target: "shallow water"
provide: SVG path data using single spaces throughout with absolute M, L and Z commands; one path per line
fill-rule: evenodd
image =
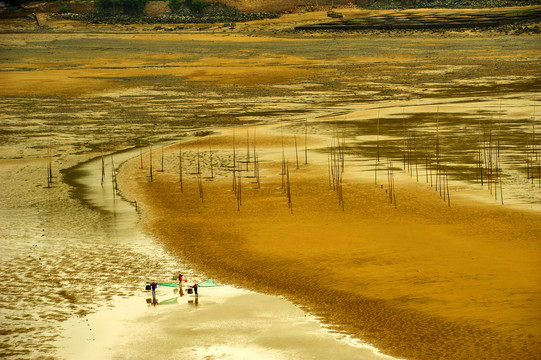
M 174 271 L 190 269 L 183 261 L 167 255 L 155 241 L 138 227 L 135 207 L 112 195 L 110 157 L 106 156 L 107 171 L 103 189 L 100 183 L 100 158 L 59 175 L 58 170 L 68 168 L 99 154 L 103 145 L 105 153 L 115 153 L 120 149 L 173 140 L 196 132 L 226 126 L 276 123 L 291 124 L 293 131 L 304 135 L 304 119 L 309 119 L 309 134 L 345 133 L 348 160 L 358 166 L 354 176 L 371 176 L 375 154 L 378 116 L 380 120 L 381 156 L 400 168 L 404 150 L 403 119 L 407 119 L 407 137 L 421 155 L 433 152 L 438 105 L 444 163 L 454 186 L 475 191 L 479 199 L 498 202 L 474 180 L 480 122 L 485 134 L 491 125 L 495 134 L 501 134 L 504 193 L 506 203 L 529 207 L 541 206 L 541 190 L 527 179 L 525 163 L 534 105 L 539 103 L 539 46 L 535 37 L 491 37 L 489 48 L 485 37 L 444 38 L 439 36 L 370 38 L 300 39 L 293 41 L 215 41 L 159 35 L 107 34 L 37 34 L 3 34 L 0 39 L 5 55 L 0 61 L 2 79 L 21 95 L 7 94 L 0 99 L 0 152 L 3 160 L 17 162 L 13 172 L 2 170 L 3 189 L 0 210 L 0 272 L 7 279 L 0 284 L 1 317 L 0 350 L 3 358 L 52 358 L 58 355 L 58 345 L 68 357 L 73 346 L 91 346 L 108 326 L 101 319 L 112 318 L 130 330 L 136 344 L 123 342 L 121 348 L 110 349 L 105 338 L 102 354 L 120 354 L 133 348 L 145 355 L 145 342 L 133 333 L 142 326 L 158 331 L 162 316 L 165 323 L 173 322 L 188 304 L 179 304 L 172 314 L 160 307 L 147 309 L 142 284 L 151 279 L 168 279 Z M 242 348 L 224 341 L 190 349 L 190 354 L 214 356 L 235 353 L 236 358 L 253 351 L 262 356 L 278 356 L 276 348 L 256 346 Z M 265 66 L 271 77 L 292 67 L 301 74 L 247 87 L 234 82 Z M 55 178 L 52 190 L 43 188 L 47 147 L 51 148 Z M 216 297 L 229 304 L 253 295 L 262 303 L 272 300 L 238 290 Z M 186 78 L 184 70 L 199 67 L 217 75 Z M 282 329 L 279 314 L 268 309 L 263 318 L 274 318 L 275 329 Z M 222 303 L 214 299 L 209 314 L 223 311 Z M 290 308 L 299 323 L 303 338 L 304 315 Z M 72 342 L 77 331 L 83 331 L 87 344 Z M 92 333 L 81 330 L 87 319 L 96 327 Z M 128 155 L 124 153 L 114 156 L 116 167 Z M 18 76 L 25 81 L 44 78 L 48 81 L 20 84 Z M 110 339 L 127 339 L 123 331 Z M 327 148 L 323 146 L 321 160 L 325 164 Z M 502 133 L 495 129 L 501 115 Z M 63 176 L 77 187 L 71 187 L 62 181 Z M 233 65 L 230 69 L 214 58 Z M 207 299 L 202 295 L 200 310 Z M 42 163 L 26 165 L 26 160 Z M 202 278 L 194 272 L 189 278 Z
M 149 356 L 176 357 L 196 359 L 212 356 L 240 359 L 258 357 L 271 359 L 324 358 L 324 354 L 338 354 L 345 359 L 382 359 L 387 357 L 377 354 L 374 349 L 326 330 L 319 322 L 285 300 L 229 287 L 202 288 L 196 303 L 193 296 L 180 297 L 172 288 L 160 288 L 157 293 L 158 306 L 148 305 L 150 293 L 143 291 L 145 283 L 152 280 L 171 282 L 172 274 L 181 269 L 192 282 L 203 280 L 185 263 L 169 255 L 149 236 L 144 234 L 138 223 L 139 218 L 134 205 L 122 200 L 119 194 L 113 195 L 111 176 L 101 185 L 101 157 L 71 168 L 65 174 L 65 180 L 75 187 L 74 193 L 81 201 L 72 201 L 43 209 L 24 211 L 4 211 L 3 222 L 2 247 L 9 250 L 2 254 L 2 273 L 14 274 L 7 287 L 5 282 L 0 297 L 5 306 L 1 310 L 6 320 L 3 324 L 2 357 L 7 358 L 145 358 Z M 139 149 L 113 154 L 115 165 L 137 155 Z M 106 174 L 112 174 L 110 157 L 105 163 Z M 10 247 L 13 242 L 19 246 Z
M 117 202 L 119 213 L 92 210 L 75 198 L 56 198 L 39 202 L 27 208 L 3 210 L 0 229 L 0 241 L 2 250 L 0 271 L 9 277 L 1 284 L 0 299 L 4 305 L 0 311 L 4 320 L 0 325 L 2 332 L 2 358 L 54 358 L 57 349 L 54 345 L 63 322 L 74 317 L 82 318 L 100 308 L 110 307 L 115 296 L 126 298 L 132 296 L 150 277 L 161 277 L 169 275 L 172 269 L 183 268 L 181 262 L 168 256 L 147 237 L 137 231 L 136 221 L 138 215 L 130 208 L 131 216 L 123 211 L 121 201 Z

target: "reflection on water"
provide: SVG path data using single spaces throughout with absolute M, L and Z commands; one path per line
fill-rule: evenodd
M 65 197 L 37 203 L 30 208 L 2 210 L 0 218 L 0 246 L 2 250 L 0 272 L 9 276 L 0 286 L 1 315 L 4 321 L 0 322 L 2 358 L 38 357 L 43 358 L 53 358 L 56 350 L 53 340 L 58 337 L 61 323 L 75 316 L 83 318 L 88 314 L 103 306 L 111 306 L 114 297 L 128 297 L 140 290 L 141 284 L 152 277 L 170 276 L 171 269 L 186 268 L 183 264 L 167 255 L 135 226 L 137 218 L 134 208 L 119 200 L 111 201 L 111 192 L 105 185 L 102 191 L 98 181 L 99 191 L 88 187 L 84 200 L 105 211 L 95 211 L 75 199 Z M 82 175 L 92 173 L 98 161 L 91 161 L 73 169 L 81 186 L 92 183 L 95 178 Z M 71 171 L 67 171 L 66 178 L 71 177 Z M 106 211 L 109 207 L 119 211 Z
M 142 296 L 114 300 L 116 306 L 89 315 L 84 319 L 74 318 L 65 323 L 65 328 L 69 336 L 61 345 L 61 350 L 58 355 L 64 358 L 92 359 L 99 358 L 168 358 L 191 359 L 216 358 L 239 359 L 323 359 L 329 358 L 375 360 L 392 358 L 379 354 L 371 347 L 359 345 L 345 337 L 337 341 L 337 335 L 324 330 L 317 321 L 283 299 L 224 286 L 206 288 L 196 297 L 190 295 L 171 297 L 173 291 L 169 288 L 157 288 L 155 299 L 149 297 L 144 302 Z
M 413 103 L 396 101 L 383 104 L 357 105 L 344 106 L 344 111 L 348 115 L 328 117 L 330 121 L 310 122 L 310 133 L 338 135 L 346 142 L 345 154 L 355 168 L 355 172 L 361 175 L 373 174 L 376 158 L 380 157 L 379 168 L 383 177 L 391 163 L 394 170 L 410 175 L 413 180 L 430 185 L 430 175 L 435 182 L 436 166 L 449 177 L 453 189 L 477 192 L 476 199 L 537 210 L 541 210 L 541 151 L 539 136 L 540 121 L 535 116 L 535 104 L 541 100 L 537 94 L 524 94 L 524 99 L 518 100 L 515 93 L 512 97 L 495 99 L 424 99 Z M 293 131 L 304 132 L 304 122 L 291 125 Z M 325 148 L 320 151 L 326 154 L 329 149 Z
M 4 320 L 0 324 L 2 356 L 6 358 L 32 357 L 33 351 L 39 351 L 41 357 L 55 357 L 55 343 L 62 323 L 76 315 L 82 319 L 103 306 L 113 306 L 116 297 L 127 299 L 140 292 L 142 284 L 151 279 L 168 279 L 172 272 L 188 267 L 167 254 L 139 229 L 134 206 L 113 195 L 111 176 L 111 156 L 106 156 L 106 179 L 101 186 L 101 158 L 86 162 L 65 172 L 65 180 L 72 185 L 73 197 L 67 196 L 67 187 L 48 199 L 35 200 L 27 207 L 3 207 L 0 211 L 0 271 L 8 277 L 0 286 L 1 314 Z M 309 134 L 344 132 L 347 143 L 347 158 L 358 167 L 359 173 L 372 171 L 377 135 L 376 120 L 380 118 L 380 146 L 382 157 L 390 158 L 401 169 L 405 150 L 410 149 L 419 155 L 422 180 L 424 175 L 423 160 L 435 147 L 435 124 L 439 126 L 442 161 L 449 172 L 451 181 L 479 191 L 479 198 L 490 199 L 490 193 L 475 181 L 475 158 L 480 135 L 493 134 L 501 139 L 501 166 L 503 170 L 503 188 L 506 204 L 524 204 L 535 209 L 541 205 L 541 191 L 527 179 L 524 154 L 530 143 L 532 117 L 531 110 L 513 105 L 518 100 L 498 101 L 453 101 L 435 100 L 418 106 L 400 102 L 362 106 L 352 104 L 327 110 L 325 118 L 333 121 L 309 121 Z M 113 159 L 116 166 L 138 153 L 138 149 L 115 154 Z M 267 113 L 253 114 L 250 120 L 264 120 Z M 297 123 L 298 133 L 304 133 L 304 121 Z M 22 111 L 23 106 L 19 104 L 9 111 Z M 36 123 L 37 137 L 42 126 Z M 57 178 L 55 187 L 64 186 Z M 305 116 L 293 115 L 299 119 Z
M 134 206 L 113 195 L 112 182 L 107 181 L 101 186 L 101 158 L 83 163 L 65 172 L 65 180 L 76 187 L 73 191 L 77 198 L 62 198 L 19 211 L 3 211 L 0 245 L 6 250 L 2 255 L 1 272 L 13 276 L 1 284 L 0 299 L 4 305 L 0 311 L 5 321 L 1 323 L 3 358 L 68 358 L 89 359 L 119 357 L 144 358 L 152 356 L 197 359 L 208 356 L 227 356 L 238 359 L 248 359 L 259 355 L 268 359 L 322 358 L 323 354 L 333 354 L 345 359 L 382 359 L 387 357 L 376 353 L 372 348 L 349 341 L 340 341 L 337 336 L 327 331 L 315 320 L 285 300 L 228 287 L 206 288 L 197 296 L 181 289 L 158 287 L 155 294 L 144 290 L 147 281 L 164 279 L 170 282 L 173 274 L 181 269 L 192 280 L 202 280 L 185 264 L 167 254 L 137 226 L 138 217 Z M 114 163 L 118 164 L 137 154 L 138 149 L 114 154 Z M 106 163 L 107 174 L 112 174 L 111 161 Z

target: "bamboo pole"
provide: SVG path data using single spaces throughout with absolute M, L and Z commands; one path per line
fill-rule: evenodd
M 53 179 L 52 172 L 52 153 L 51 144 L 51 140 L 49 137 L 49 142 L 47 154 L 47 188 L 51 188 L 52 186 L 52 177 Z
M 392 187 L 393 191 L 392 190 L 393 196 L 393 200 L 395 209 L 397 208 L 396 195 L 395 187 L 394 174 L 393 175 L 391 179 L 392 183 Z
M 345 170 L 345 134 L 343 131 L 342 135 L 341 152 L 341 166 L 342 164 L 341 170 L 342 174 Z
M 438 181 L 440 173 L 440 152 L 439 131 L 439 104 L 437 107 L 437 122 L 436 143 L 436 182 L 435 180 L 436 188 L 436 193 L 438 190 Z M 440 188 L 440 197 L 441 195 L 441 186 Z
M 428 185 L 428 158 L 429 157 L 425 156 L 425 170 L 426 182 Z
M 445 183 L 447 178 L 446 175 L 447 171 L 445 169 L 444 173 L 443 184 L 444 184 L 443 195 L 443 201 L 446 202 L 446 190 Z
M 404 107 L 403 109 L 403 117 L 402 115 L 403 123 L 403 151 L 402 149 L 403 155 L 403 169 L 405 172 L 406 168 L 406 153 L 407 148 L 406 131 L 406 125 L 404 113 Z
M 287 188 L 288 206 L 292 215 L 293 213 L 293 207 L 291 193 L 290 179 L 289 166 L 288 161 L 286 165 L 287 177 Z
M 246 128 L 246 132 L 247 150 L 246 167 L 246 171 L 250 170 L 249 169 L 250 157 L 250 152 L 249 135 L 249 128 Z
M 332 139 L 331 152 L 331 167 L 332 183 L 332 187 L 333 191 L 335 191 L 336 185 L 335 165 L 335 157 L 336 157 L 335 153 L 334 144 L 334 138 Z
M 253 152 L 255 155 L 256 151 L 256 139 L 257 141 L 256 132 L 257 128 L 258 127 L 254 126 L 254 133 L 253 148 Z
M 377 126 L 377 130 L 376 147 L 376 160 L 375 164 L 374 173 L 375 184 L 377 185 L 377 176 L 379 161 L 379 126 L 380 114 L 378 110 Z
M 161 152 L 161 172 L 164 172 L 164 148 L 163 137 L 162 135 Z
M 150 182 L 153 182 L 153 176 L 152 159 L 152 146 L 150 143 L 149 158 L 149 172 Z
M 212 147 L 211 136 L 209 136 L 209 142 L 210 160 L 210 168 L 211 174 L 210 178 L 213 179 L 214 179 L 213 162 L 213 154 Z
M 105 164 L 103 146 L 103 141 L 101 141 L 101 185 L 103 188 L 103 185 L 105 177 Z
M 117 197 L 116 196 L 116 176 L 114 162 L 113 156 L 111 154 L 111 171 L 112 175 L 111 178 L 112 184 L 112 188 L 113 198 Z
M 429 163 L 430 179 L 430 186 L 433 187 L 433 182 L 432 167 L 432 159 L 430 159 Z
M 307 135 L 308 129 L 307 125 L 308 123 L 308 119 L 306 119 L 305 122 L 305 165 L 309 164 L 308 163 L 307 150 Z
M 236 196 L 237 192 L 237 188 L 236 173 L 237 168 L 236 163 L 236 149 L 235 140 L 236 142 L 235 135 L 235 129 L 233 129 L 233 190 Z
M 240 211 L 240 208 L 242 204 L 242 176 L 239 172 L 238 180 L 237 191 L 237 203 L 238 211 Z
M 202 202 L 204 201 L 203 184 L 202 179 L 202 175 L 203 174 L 199 173 L 195 176 L 197 176 L 199 192 L 199 195 Z
M 256 168 L 257 168 L 256 175 L 257 186 L 258 190 L 261 186 L 260 179 L 260 172 L 259 157 L 257 154 L 257 153 L 254 154 L 255 158 Z
M 200 156 L 200 152 L 199 143 L 198 141 L 197 156 L 197 169 L 196 174 L 201 174 Z
M 237 169 L 236 165 L 236 161 L 234 158 L 233 173 L 233 191 L 237 196 L 237 182 L 236 175 Z
M 387 177 L 388 181 L 387 192 L 389 196 L 391 204 L 392 202 L 391 184 L 390 173 L 390 163 L 388 160 L 387 167 Z
M 179 140 L 179 179 L 181 191 L 182 194 L 183 192 L 183 166 L 182 149 L 181 140 Z
M 283 129 L 282 132 L 282 154 L 281 173 L 281 188 L 283 193 L 287 192 L 286 187 L 286 180 L 285 175 L 286 177 L 285 157 L 284 140 L 283 133 Z
M 380 124 L 380 113 L 378 109 L 377 127 L 377 160 L 379 163 L 380 155 L 379 142 Z
M 417 153 L 417 149 L 415 139 L 414 137 L 414 159 L 415 163 L 416 179 L 418 183 L 419 181 L 419 173 L 418 168 Z
M 295 146 L 296 162 L 296 169 L 299 169 L 298 151 L 297 148 L 297 139 L 295 134 L 294 138 Z
M 447 191 L 448 205 L 450 208 L 451 204 L 450 198 L 449 187 L 449 181 L 447 176 Z

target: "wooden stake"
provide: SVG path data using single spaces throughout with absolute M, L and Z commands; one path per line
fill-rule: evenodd
M 233 129 L 233 190 L 236 196 L 237 192 L 237 188 L 236 173 L 237 168 L 236 163 L 236 158 L 235 133 L 235 129 Z
M 214 179 L 213 164 L 213 153 L 212 149 L 211 136 L 209 136 L 209 140 L 210 158 L 210 165 L 211 175 L 211 179 Z
M 161 172 L 165 171 L 164 170 L 164 149 L 163 136 L 162 136 L 161 153 Z
M 308 121 L 306 118 L 305 123 L 305 165 L 308 164 L 307 149 L 307 125 Z
M 149 169 L 150 175 L 149 173 L 150 181 L 151 183 L 153 180 L 152 162 L 152 146 L 150 143 L 149 158 Z
M 49 139 L 48 153 L 47 160 L 47 188 L 51 188 L 52 186 L 52 177 L 53 179 L 52 172 L 52 157 L 51 140 Z
M 296 169 L 299 169 L 298 152 L 297 149 L 297 145 L 296 134 L 294 137 L 295 145 L 296 161 Z
M 183 166 L 182 151 L 181 140 L 179 140 L 179 179 L 181 190 L 181 194 L 183 191 Z
M 200 158 L 200 154 L 199 143 L 198 141 L 197 156 L 197 169 L 196 174 L 201 174 Z
M 112 182 L 112 186 L 113 198 L 115 198 L 116 192 L 116 175 L 114 163 L 113 157 L 111 154 L 111 170 L 112 174 L 111 178 Z
M 377 162 L 379 163 L 380 154 L 379 149 L 379 137 L 380 117 L 380 113 L 378 109 L 377 127 Z
M 247 152 L 246 167 L 246 171 L 250 170 L 249 169 L 250 157 L 250 152 L 249 135 L 249 128 L 246 129 Z
M 449 208 L 451 205 L 450 200 L 449 185 L 449 181 L 447 176 L 447 195 Z
M 103 184 L 105 176 L 105 163 L 104 159 L 103 144 L 103 140 L 101 143 L 101 185 L 103 188 Z

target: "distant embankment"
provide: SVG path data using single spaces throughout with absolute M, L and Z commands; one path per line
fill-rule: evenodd
M 442 8 L 488 8 L 535 5 L 541 5 L 541 0 L 200 0 L 205 3 L 221 4 L 237 9 L 243 13 L 281 13 L 295 10 L 299 8 L 322 8 L 329 7 L 333 4 L 338 7 L 351 6 L 368 9 L 385 9 Z M 17 18 L 39 13 L 58 13 L 67 12 L 77 14 L 87 14 L 94 11 L 94 2 L 54 1 L 44 1 L 28 8 L 8 9 L 0 9 L 0 18 Z M 146 4 L 144 14 L 150 17 L 159 16 L 170 11 L 169 6 L 169 0 L 158 1 L 150 0 Z M 183 5 L 186 0 L 180 0 Z
M 204 0 L 208 2 L 221 3 L 230 6 L 235 7 L 244 12 L 283 12 L 301 6 L 305 7 L 318 6 L 330 6 L 333 2 L 335 6 L 354 5 L 362 8 L 379 9 L 406 8 L 487 8 L 534 5 L 541 5 L 541 0 L 333 0 L 335 1 L 327 0 Z
M 315 24 L 297 26 L 295 30 L 310 31 L 342 31 L 391 30 L 457 30 L 491 28 L 497 28 L 504 31 L 540 33 L 541 7 L 506 8 L 467 10 L 449 10 L 441 9 L 425 10 L 421 13 L 417 10 L 410 10 L 388 13 L 377 13 L 373 15 Z

